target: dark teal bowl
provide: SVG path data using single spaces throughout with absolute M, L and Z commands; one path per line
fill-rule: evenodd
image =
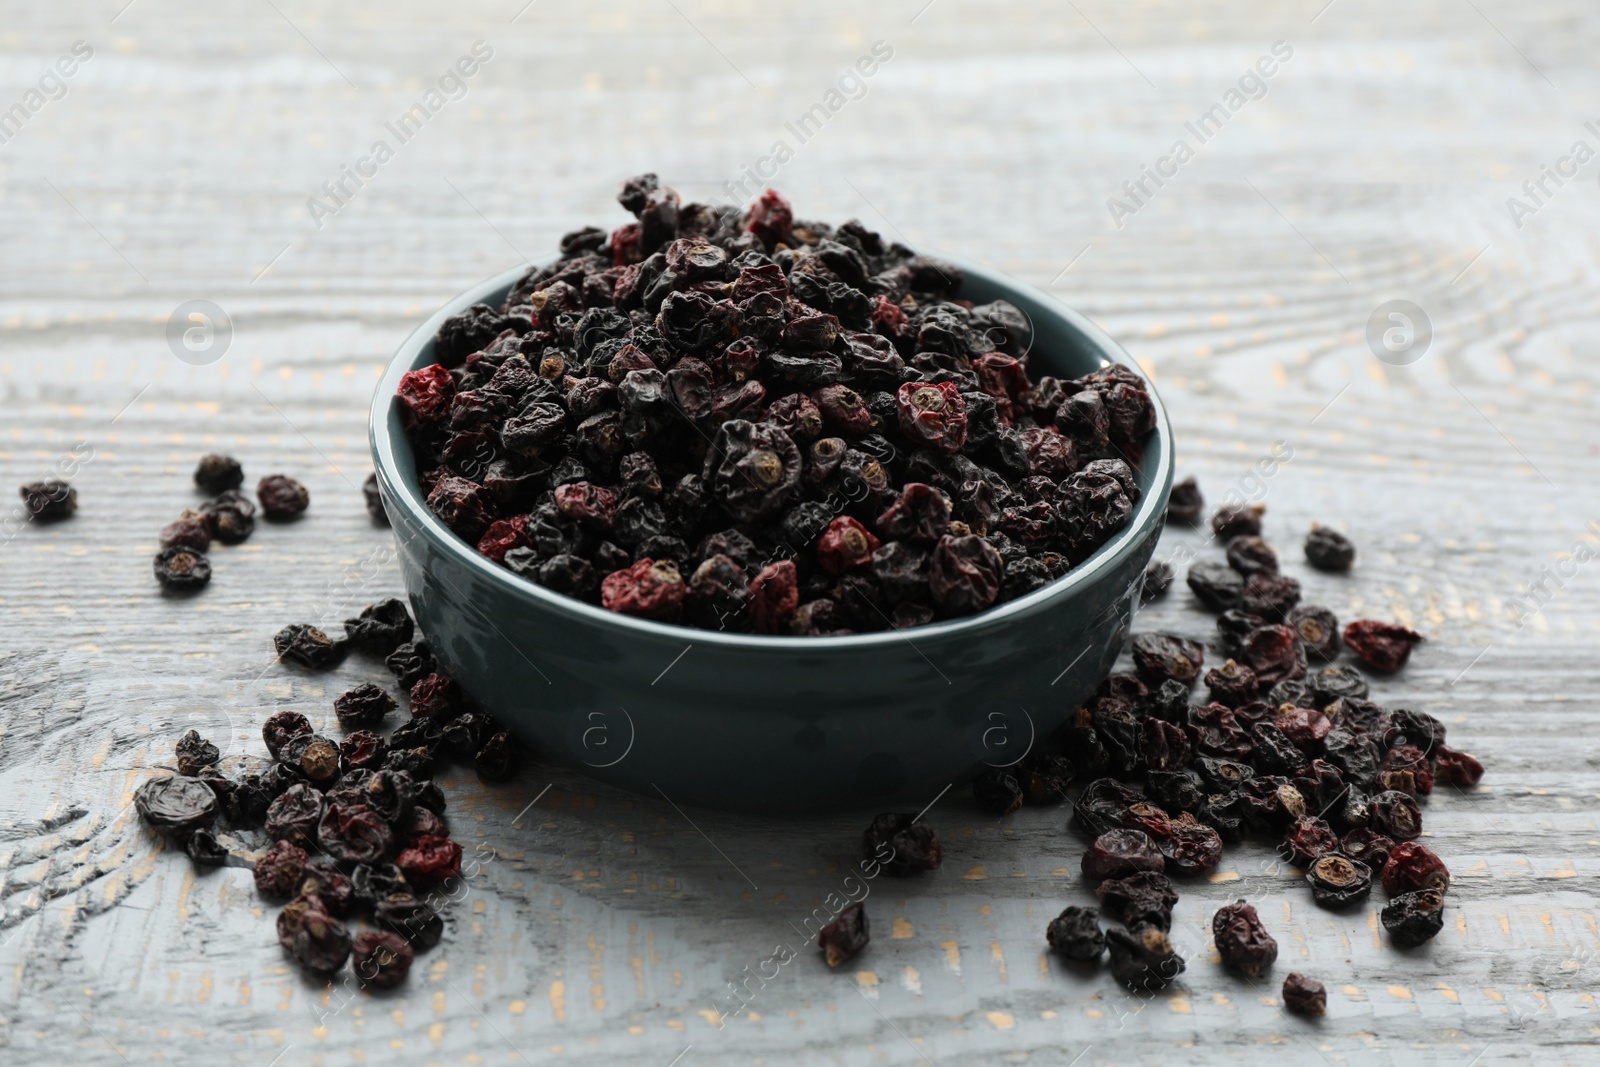
M 899 632 L 813 638 L 756 636 L 691 629 L 622 616 L 546 590 L 487 560 L 443 525 L 427 508 L 394 396 L 403 373 L 433 363 L 433 339 L 443 320 L 475 303 L 498 304 L 525 269 L 520 267 L 474 287 L 442 309 L 407 338 L 378 386 L 370 423 L 371 450 L 414 613 L 438 659 L 474 699 L 538 752 L 619 787 L 681 803 L 735 811 L 820 812 L 872 805 L 920 807 L 991 766 L 1011 765 L 1061 725 L 1112 667 L 1126 639 L 1149 560 L 1163 523 L 1173 472 L 1173 443 L 1166 413 L 1156 397 L 1157 423 L 1143 454 L 1140 497 L 1128 526 L 1089 560 L 1043 589 L 980 615 Z M 1038 291 L 971 264 L 955 261 L 966 274 L 963 295 L 979 303 L 1004 297 L 1029 315 L 1035 328 L 1029 361 L 1034 372 L 1074 378 L 1113 361 L 1138 370 L 1131 357 L 1088 319 Z

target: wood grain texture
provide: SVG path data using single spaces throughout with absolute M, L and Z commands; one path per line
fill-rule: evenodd
M 275 1064 L 818 1064 L 1431 1063 L 1594 1062 L 1597 1014 L 1600 746 L 1598 565 L 1572 565 L 1551 602 L 1519 627 L 1515 597 L 1597 538 L 1596 173 L 1591 161 L 1518 229 L 1505 200 L 1591 133 L 1600 16 L 1580 0 L 1254 5 L 1190 2 L 763 4 L 747 1 L 341 5 L 103 1 L 11 6 L 0 33 L 0 108 L 10 108 L 80 38 L 95 54 L 0 150 L 0 486 L 42 476 L 79 446 L 81 514 L 0 537 L 0 1063 Z M 245 869 L 198 874 L 138 828 L 130 792 L 190 726 L 257 753 L 260 720 L 281 707 L 327 716 L 334 694 L 383 670 L 361 660 L 314 679 L 272 666 L 268 639 L 285 621 L 341 618 L 400 587 L 384 531 L 362 513 L 366 406 L 386 356 L 423 316 L 474 281 L 548 249 L 574 224 L 619 222 L 615 183 L 648 168 L 691 197 L 711 198 L 783 137 L 797 149 L 775 180 L 810 217 L 859 217 L 900 239 L 981 259 L 1068 299 L 1119 337 L 1157 380 L 1180 434 L 1180 463 L 1217 499 L 1232 488 L 1265 496 L 1269 536 L 1290 556 L 1312 520 L 1349 530 L 1363 553 L 1352 577 L 1307 576 L 1307 601 L 1413 624 L 1429 637 L 1405 675 L 1376 685 L 1379 698 L 1432 710 L 1490 769 L 1483 788 L 1433 798 L 1428 835 L 1457 873 L 1447 930 L 1426 949 L 1401 954 L 1382 945 L 1375 913 L 1329 915 L 1261 847 L 1231 851 L 1222 873 L 1184 893 L 1175 933 L 1191 964 L 1177 989 L 1143 1002 L 1045 956 L 1042 926 L 1062 905 L 1087 899 L 1064 810 L 1027 810 L 998 823 L 953 793 L 932 809 L 950 854 L 936 877 L 871 885 L 875 941 L 848 974 L 829 974 L 793 929 L 846 875 L 866 816 L 784 821 L 678 810 L 539 764 L 502 789 L 448 775 L 452 825 L 481 867 L 406 989 L 375 996 L 312 984 L 287 967 Z M 194 601 L 163 600 L 148 573 L 157 528 L 195 500 L 188 471 L 208 447 L 309 483 L 312 513 L 217 554 L 215 582 Z M 1222 974 L 1207 941 L 1210 912 L 1240 894 L 1256 900 L 1282 945 L 1277 975 L 1301 968 L 1329 985 L 1329 1018 L 1311 1025 L 1282 1015 L 1275 992 Z M 321 229 L 305 206 L 479 39 L 494 58 Z M 1281 39 L 1294 55 L 1138 212 L 1115 228 L 1105 205 Z M 1422 305 L 1436 329 L 1431 350 L 1407 368 L 1376 361 L 1362 335 L 1377 304 L 1400 296 Z M 167 317 L 190 298 L 220 303 L 235 331 L 221 362 L 191 367 L 167 349 Z M 895 54 L 806 144 L 785 131 L 878 39 Z M 720 999 L 782 943 L 801 950 L 738 1016 L 716 1026 Z M 1135 626 L 1206 635 L 1211 621 L 1180 590 Z M 1250 470 L 1278 441 L 1294 456 L 1258 485 Z M 1217 551 L 1176 530 L 1159 551 Z

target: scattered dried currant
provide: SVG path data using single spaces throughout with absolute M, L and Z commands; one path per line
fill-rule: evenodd
M 1165 871 L 1178 876 L 1197 876 L 1209 873 L 1216 868 L 1223 854 L 1223 842 L 1218 832 L 1212 827 L 1196 820 L 1190 815 L 1185 814 L 1172 822 L 1170 835 L 1157 841 L 1158 847 L 1165 860 Z
M 1330 853 L 1317 858 L 1308 866 L 1306 878 L 1311 888 L 1314 901 L 1322 907 L 1336 909 L 1362 902 L 1370 895 L 1373 877 L 1371 868 L 1364 862 L 1336 853 Z
M 402 937 L 416 949 L 425 951 L 437 945 L 443 934 L 443 920 L 436 910 L 407 891 L 392 892 L 378 900 L 373 907 L 373 919 L 377 925 Z
M 1480 782 L 1484 772 L 1481 762 L 1469 754 L 1449 748 L 1441 743 L 1434 749 L 1434 776 L 1440 782 L 1451 785 L 1469 787 L 1475 786 Z
M 1282 985 L 1282 997 L 1285 1010 L 1297 1015 L 1312 1017 L 1326 1015 L 1326 992 L 1322 983 L 1297 972 L 1292 972 L 1286 976 Z
M 1204 677 L 1211 701 L 1231 707 L 1236 707 L 1254 700 L 1259 689 L 1259 682 L 1253 670 L 1229 658 L 1222 665 L 1207 672 Z
M 314 670 L 330 670 L 343 660 L 347 650 L 345 642 L 332 639 L 320 629 L 308 624 L 293 624 L 278 632 L 274 638 L 274 647 L 280 659 Z
M 198 776 L 204 770 L 218 763 L 220 759 L 220 752 L 216 745 L 205 739 L 196 730 L 190 730 L 181 736 L 175 747 L 176 766 L 181 775 Z
M 191 592 L 199 590 L 208 584 L 211 578 L 211 566 L 205 553 L 183 544 L 176 544 L 171 547 L 165 548 L 154 558 L 153 567 L 155 576 L 164 588 L 177 592 Z
M 1236 571 L 1224 564 L 1202 562 L 1191 565 L 1186 576 L 1187 584 L 1204 606 L 1220 612 L 1238 608 L 1246 580 Z
M 1085 852 L 1082 863 L 1084 877 L 1094 882 L 1110 878 L 1122 878 L 1140 871 L 1163 873 L 1166 861 L 1152 837 L 1141 831 L 1118 828 L 1102 833 Z
M 1023 806 L 1025 799 L 1024 790 L 1017 777 L 1007 769 L 993 768 L 982 773 L 973 782 L 973 798 L 984 810 L 997 815 L 1007 815 Z
M 1414 646 L 1424 640 L 1422 635 L 1399 625 L 1371 620 L 1358 620 L 1346 626 L 1343 634 L 1344 642 L 1361 661 L 1378 672 L 1393 673 L 1404 667 Z
M 1319 606 L 1299 606 L 1289 612 L 1285 620 L 1288 626 L 1293 629 L 1310 655 L 1321 661 L 1330 662 L 1336 659 L 1342 646 L 1337 618 L 1329 609 Z
M 1134 661 L 1142 675 L 1156 683 L 1168 679 L 1190 686 L 1199 678 L 1204 656 L 1203 647 L 1197 642 L 1174 635 L 1161 633 L 1138 634 L 1133 640 L 1132 648 Z
M 382 687 L 371 683 L 365 683 L 337 697 L 334 702 L 335 715 L 341 727 L 349 731 L 360 731 L 379 726 L 387 714 L 396 708 L 396 702 Z
M 395 858 L 395 863 L 404 873 L 409 884 L 425 888 L 439 885 L 460 876 L 462 860 L 462 846 L 446 837 L 423 834 Z
M 344 620 L 346 641 L 354 648 L 375 656 L 387 657 L 403 644 L 412 640 L 414 625 L 404 601 L 391 598 L 364 608 L 357 618 Z
M 1192 526 L 1199 523 L 1204 513 L 1204 501 L 1196 479 L 1191 476 L 1173 485 L 1169 497 L 1167 515 L 1169 521 L 1181 525 Z
M 307 852 L 289 841 L 281 840 L 276 842 L 255 862 L 253 874 L 256 887 L 264 896 L 280 898 L 290 897 L 297 893 L 304 878 L 307 860 Z
M 275 841 L 284 841 L 303 846 L 316 841 L 317 827 L 325 807 L 323 794 L 306 783 L 298 783 L 288 787 L 269 804 L 266 810 L 264 827 L 269 837 Z
M 1149 564 L 1144 573 L 1140 596 L 1141 603 L 1150 603 L 1165 596 L 1169 590 L 1174 577 L 1173 569 L 1169 563 L 1162 561 L 1156 561 Z
M 518 750 L 516 744 L 506 731 L 496 731 L 489 736 L 474 758 L 474 767 L 480 777 L 492 781 L 505 780 L 513 774 L 518 764 Z
M 1278 574 L 1278 562 L 1276 553 L 1261 537 L 1252 535 L 1244 535 L 1232 539 L 1227 545 L 1226 556 L 1229 565 L 1247 579 L 1258 574 Z
M 394 988 L 405 980 L 414 959 L 413 948 L 404 938 L 392 932 L 368 930 L 356 934 L 352 942 L 351 961 L 354 972 L 363 986 L 382 989 Z
M 301 967 L 316 974 L 330 974 L 340 969 L 349 957 L 351 949 L 351 937 L 345 924 L 324 911 L 309 908 L 301 917 L 295 929 L 289 950 L 291 955 Z
M 408 691 L 420 679 L 436 671 L 436 662 L 426 642 L 419 640 L 400 644 L 385 659 L 385 665 L 395 677 L 399 685 Z
M 943 849 L 935 831 L 928 822 L 909 813 L 883 813 L 875 817 L 863 835 L 863 850 L 866 857 L 881 862 L 886 873 L 898 877 L 906 877 L 939 868 L 943 857 Z M 883 857 L 885 846 L 890 850 L 888 858 Z
M 389 519 L 383 503 L 376 473 L 371 473 L 363 483 L 362 490 L 365 507 L 372 519 L 384 525 L 389 525 Z
M 1282 620 L 1298 603 L 1301 595 L 1300 583 L 1292 577 L 1260 571 L 1246 581 L 1240 593 L 1239 606 L 1244 612 L 1274 621 Z
M 1222 907 L 1213 916 L 1212 927 L 1215 944 L 1224 965 L 1251 978 L 1259 977 L 1277 959 L 1277 943 L 1261 922 L 1254 906 L 1241 899 L 1234 904 Z
M 1095 891 L 1103 906 L 1131 930 L 1152 926 L 1163 931 L 1170 931 L 1173 909 L 1180 898 L 1167 875 L 1153 872 L 1140 872 L 1124 878 L 1103 880 Z
M 1241 536 L 1259 536 L 1261 532 L 1261 522 L 1266 506 L 1258 503 L 1229 506 L 1220 509 L 1212 516 L 1212 530 L 1219 538 L 1228 539 Z
M 1396 841 L 1409 842 L 1420 836 L 1422 828 L 1422 816 L 1417 800 L 1409 794 L 1396 790 L 1386 790 L 1371 797 L 1372 827 Z
M 152 779 L 140 786 L 134 793 L 135 807 L 144 821 L 161 834 L 180 839 L 193 832 L 210 826 L 217 814 L 219 806 L 213 789 L 196 778 L 179 775 Z
M 238 488 L 243 484 L 244 475 L 241 463 L 232 457 L 216 454 L 205 454 L 199 461 L 193 475 L 194 484 L 204 493 L 215 495 Z
M 1314 524 L 1305 541 L 1304 550 L 1307 561 L 1316 569 L 1331 572 L 1342 572 L 1348 570 L 1354 561 L 1355 549 L 1349 539 L 1336 531 Z
M 1420 946 L 1435 937 L 1443 926 L 1444 895 L 1437 890 L 1427 889 L 1399 894 L 1382 908 L 1380 918 L 1392 941 L 1397 947 L 1408 948 Z
M 77 492 L 69 483 L 58 479 L 51 479 L 22 485 L 19 492 L 25 508 L 33 519 L 46 522 L 66 519 L 77 509 Z
M 1106 937 L 1093 911 L 1088 908 L 1069 906 L 1047 925 L 1046 939 L 1051 949 L 1069 959 L 1081 962 L 1097 961 L 1106 949 Z
M 209 550 L 212 537 L 210 521 L 205 515 L 186 509 L 180 518 L 162 528 L 158 535 L 158 541 L 162 549 L 169 549 L 177 547 L 187 548 L 199 553 L 204 553 Z
M 261 479 L 257 486 L 257 496 L 264 517 L 271 521 L 287 521 L 296 518 L 309 507 L 309 492 L 300 482 L 286 475 L 274 474 Z
M 415 681 L 408 694 L 412 717 L 435 719 L 442 723 L 461 713 L 465 706 L 462 692 L 454 680 L 442 674 L 433 673 Z
M 383 860 L 394 847 L 394 834 L 388 823 L 376 812 L 361 804 L 350 805 L 329 803 L 317 824 L 317 843 L 323 852 L 342 864 L 371 864 Z
M 241 543 L 249 538 L 254 531 L 255 521 L 255 505 L 239 491 L 235 489 L 223 492 L 213 500 L 201 506 L 200 511 L 208 523 L 213 537 L 224 544 L 232 545 Z
M 820 930 L 817 945 L 823 950 L 826 962 L 830 968 L 835 968 L 855 957 L 865 948 L 870 939 L 869 923 L 862 903 L 858 902 L 846 906 L 835 919 Z
M 1450 887 L 1450 875 L 1442 860 L 1430 849 L 1414 841 L 1405 841 L 1392 847 L 1382 868 L 1381 881 L 1386 891 L 1392 895 L 1427 889 L 1443 892 Z
M 1110 957 L 1111 971 L 1116 980 L 1132 991 L 1154 992 L 1163 989 L 1185 970 L 1185 961 L 1174 949 L 1165 931 L 1152 926 L 1147 926 L 1131 932 L 1113 929 L 1106 934 Z

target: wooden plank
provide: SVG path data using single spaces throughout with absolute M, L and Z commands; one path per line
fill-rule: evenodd
M 1416 1063 L 1584 1062 L 1596 1037 L 1596 675 L 1600 590 L 1592 564 L 1570 568 L 1551 602 L 1518 627 L 1518 595 L 1596 536 L 1595 364 L 1593 164 L 1517 229 L 1504 201 L 1592 133 L 1583 127 L 1595 14 L 1582 5 L 1300 3 L 1262 15 L 1213 3 L 808 5 L 802 14 L 752 2 L 360 8 L 281 4 L 199 14 L 159 0 L 117 11 L 39 5 L 10 12 L 0 42 L 0 106 L 9 107 L 80 37 L 95 54 L 0 152 L 0 485 L 37 478 L 84 449 L 78 518 L 0 538 L 0 1056 L 6 1063 L 157 1063 L 346 1064 L 383 1055 L 405 1063 L 861 1064 L 1215 1062 Z M 1362 549 L 1352 578 L 1304 574 L 1308 601 L 1414 624 L 1431 639 L 1379 697 L 1432 711 L 1490 767 L 1484 788 L 1432 800 L 1428 834 L 1458 875 L 1448 929 L 1427 949 L 1401 954 L 1381 945 L 1374 912 L 1329 916 L 1259 846 L 1236 850 L 1216 878 L 1186 891 L 1175 931 L 1191 962 L 1180 988 L 1144 1003 L 1045 957 L 1041 929 L 1059 907 L 1087 900 L 1064 810 L 1026 810 L 997 823 L 954 794 L 932 809 L 950 854 L 937 876 L 871 886 L 875 942 L 849 974 L 829 974 L 793 930 L 845 876 L 867 816 L 755 821 L 621 794 L 545 764 L 494 790 L 459 772 L 446 777 L 454 831 L 482 860 L 441 944 L 401 991 L 373 996 L 313 985 L 286 965 L 244 869 L 199 874 L 139 830 L 127 808 L 132 789 L 191 725 L 255 752 L 260 720 L 286 706 L 326 716 L 333 694 L 384 672 L 365 661 L 315 679 L 271 667 L 269 635 L 291 619 L 340 619 L 400 587 L 384 531 L 362 512 L 366 406 L 386 356 L 424 315 L 477 279 L 548 250 L 574 224 L 620 221 L 610 191 L 627 172 L 653 168 L 690 197 L 716 197 L 879 39 L 895 52 L 775 179 L 807 216 L 859 217 L 900 239 L 981 259 L 1055 292 L 1106 325 L 1155 376 L 1180 435 L 1180 463 L 1217 500 L 1230 490 L 1264 496 L 1270 537 L 1289 558 L 1312 520 L 1347 529 Z M 304 478 L 314 495 L 309 517 L 218 553 L 214 585 L 193 602 L 162 599 L 147 572 L 157 528 L 195 500 L 188 470 L 209 447 Z M 1329 984 L 1330 1017 L 1316 1025 L 1283 1017 L 1273 995 L 1220 972 L 1207 941 L 1210 912 L 1239 895 L 1255 898 L 1282 945 L 1277 974 L 1302 968 Z M 494 58 L 321 229 L 305 206 L 479 39 Z M 1105 206 L 1280 39 L 1294 56 L 1119 230 Z M 1411 367 L 1379 363 L 1362 337 L 1375 306 L 1397 296 L 1422 305 L 1436 329 L 1431 351 Z M 164 341 L 168 315 L 192 298 L 218 302 L 235 327 L 226 357 L 205 367 L 178 361 Z M 1137 624 L 1202 636 L 1211 624 L 1181 589 Z M 735 1017 L 725 996 L 782 943 L 799 950 Z M 1251 472 L 1277 441 L 1294 453 L 1269 479 Z M 1171 531 L 1160 552 L 1208 551 L 1198 534 Z

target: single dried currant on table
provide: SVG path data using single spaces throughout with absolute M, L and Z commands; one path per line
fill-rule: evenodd
M 1104 953 L 1106 946 L 1106 937 L 1092 909 L 1072 906 L 1066 908 L 1054 919 L 1049 922 L 1046 932 L 1046 939 L 1051 949 L 1070 959 L 1081 962 L 1095 961 Z
M 193 592 L 205 587 L 210 581 L 212 573 L 209 561 L 204 552 L 183 544 L 176 544 L 162 550 L 155 558 L 153 564 L 154 574 L 162 586 L 174 592 Z
M 193 475 L 194 484 L 204 493 L 215 495 L 238 488 L 243 484 L 244 475 L 241 463 L 232 457 L 218 454 L 205 454 L 199 461 Z
M 1326 1012 L 1326 992 L 1322 983 L 1297 972 L 1292 972 L 1284 978 L 1282 989 L 1282 997 L 1285 1010 L 1297 1015 L 1308 1016 L 1323 1016 Z
M 262 478 L 257 487 L 257 495 L 264 517 L 271 521 L 280 522 L 295 519 L 307 509 L 310 499 L 308 490 L 297 480 L 282 474 L 275 474 Z
M 858 902 L 849 905 L 842 910 L 836 919 L 822 928 L 819 934 L 817 944 L 823 950 L 827 966 L 835 968 L 855 957 L 870 941 L 869 923 L 862 903 Z
M 58 479 L 51 479 L 22 485 L 19 492 L 25 507 L 33 519 L 47 522 L 68 518 L 77 508 L 77 492 L 69 483 Z
M 1212 925 L 1215 944 L 1224 965 L 1249 977 L 1258 977 L 1277 959 L 1277 943 L 1261 922 L 1255 908 L 1242 899 L 1233 904 L 1222 907 L 1214 915 Z

